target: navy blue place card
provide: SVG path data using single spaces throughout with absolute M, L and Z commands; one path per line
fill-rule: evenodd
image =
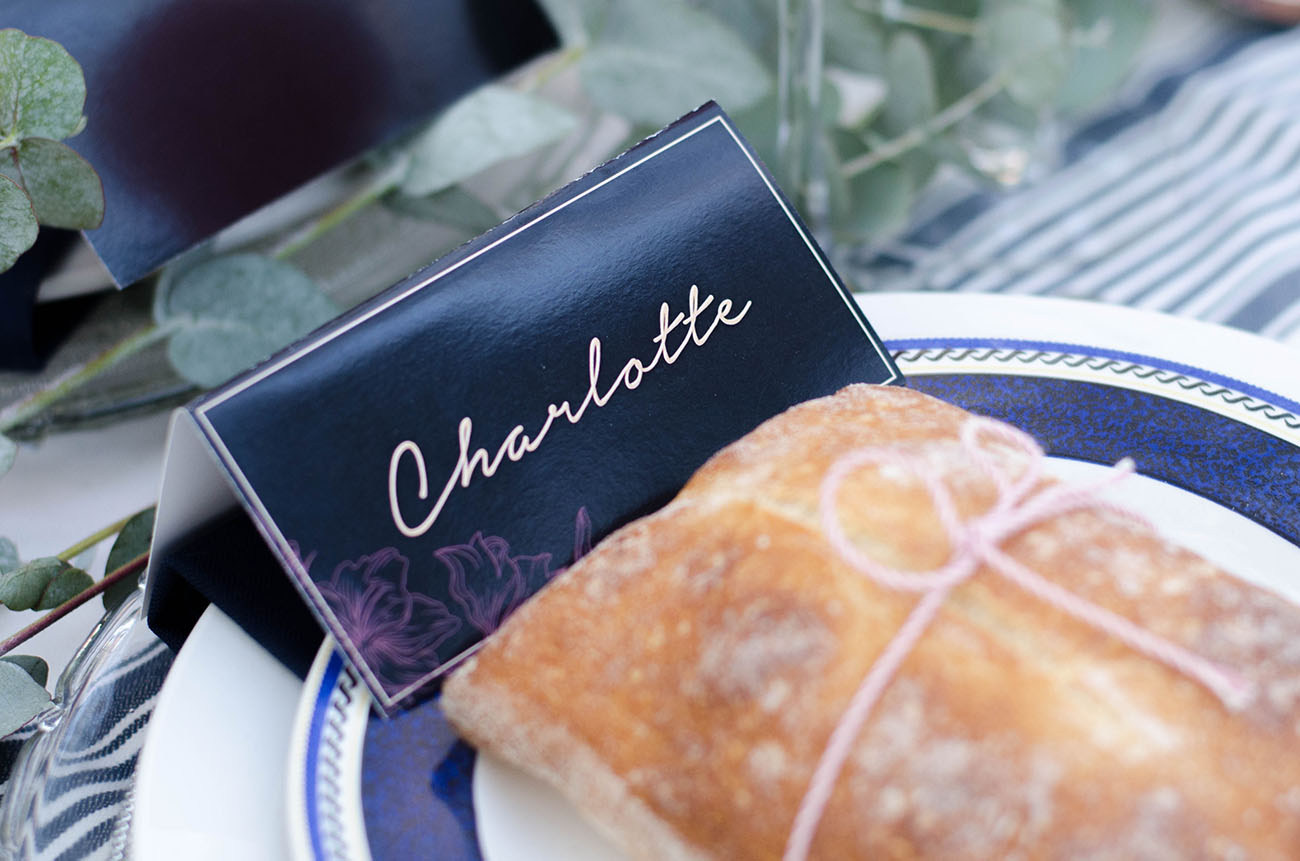
M 336 638 L 385 711 L 416 693 L 466 655 L 519 604 L 609 531 L 666 503 L 709 456 L 784 408 L 855 382 L 902 381 L 871 327 L 765 169 L 719 107 L 708 105 L 184 410 L 175 417 L 159 513 L 154 558 L 230 506 L 232 489 L 325 629 Z M 154 569 L 150 576 L 150 620 L 166 606 Z

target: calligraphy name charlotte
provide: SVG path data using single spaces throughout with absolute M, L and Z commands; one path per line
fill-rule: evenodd
M 413 538 L 422 536 L 433 526 L 456 487 L 468 488 L 478 473 L 489 479 L 506 459 L 517 462 L 541 446 L 557 419 L 563 418 L 573 425 L 578 424 L 591 406 L 603 407 L 620 388 L 635 390 L 646 376 L 661 365 L 672 365 L 690 346 L 703 347 L 720 325 L 735 326 L 741 322 L 753 305 L 749 300 L 737 312 L 731 299 L 722 299 L 715 305 L 712 293 L 700 299 L 698 285 L 691 285 L 688 298 L 688 310 L 672 315 L 668 302 L 662 303 L 659 313 L 659 333 L 651 339 L 656 348 L 648 363 L 636 357 L 628 359 L 618 374 L 602 393 L 599 380 L 602 362 L 601 341 L 597 336 L 590 341 L 588 359 L 588 386 L 585 396 L 576 408 L 567 400 L 548 405 L 545 419 L 531 436 L 522 424 L 515 426 L 491 453 L 484 447 L 474 448 L 472 419 L 467 416 L 461 419 L 458 429 L 459 451 L 456 463 L 431 508 L 417 524 L 411 525 L 402 509 L 397 490 L 399 475 L 408 456 L 417 473 L 419 501 L 428 502 L 429 485 L 425 458 L 417 442 L 406 440 L 395 447 L 390 459 L 388 479 L 389 502 L 394 523 L 404 536 Z M 704 313 L 713 307 L 711 321 Z

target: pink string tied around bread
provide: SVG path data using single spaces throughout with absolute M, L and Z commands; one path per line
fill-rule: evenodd
M 1044 452 L 1031 436 L 1000 422 L 975 416 L 962 426 L 960 440 L 964 452 L 996 486 L 997 499 L 987 513 L 962 521 L 947 485 L 922 456 L 891 447 L 859 449 L 836 460 L 822 481 L 820 496 L 821 522 L 832 548 L 858 571 L 886 588 L 920 593 L 922 597 L 870 669 L 832 733 L 796 815 L 785 849 L 785 861 L 802 861 L 806 856 L 839 774 L 864 724 L 900 667 L 939 612 L 950 591 L 985 566 L 1046 603 L 1125 643 L 1135 651 L 1161 662 L 1208 688 L 1230 711 L 1244 708 L 1255 696 L 1254 686 L 1241 676 L 1047 580 L 1003 551 L 1001 543 L 1034 525 L 1069 512 L 1087 508 L 1108 510 L 1142 524 L 1142 518 L 1101 498 L 1101 491 L 1133 474 L 1134 464 L 1126 458 L 1115 465 L 1104 479 L 1089 485 L 1042 484 Z M 883 564 L 849 540 L 835 512 L 840 486 L 853 471 L 871 464 L 899 469 L 924 484 L 951 545 L 949 561 L 934 570 L 921 572 L 902 571 Z M 1000 443 L 1025 466 L 1016 477 L 980 444 L 985 437 Z

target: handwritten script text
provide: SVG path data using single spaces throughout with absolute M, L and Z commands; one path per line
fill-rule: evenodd
M 523 425 L 516 425 L 492 453 L 481 447 L 475 449 L 472 442 L 473 424 L 469 416 L 462 418 L 458 426 L 459 455 L 455 466 L 430 510 L 416 525 L 411 525 L 405 516 L 398 498 L 398 480 L 404 458 L 409 456 L 417 472 L 419 500 L 426 501 L 430 495 L 425 457 L 416 441 L 406 440 L 396 446 L 391 456 L 388 479 L 389 500 L 394 523 L 404 536 L 414 538 L 424 535 L 434 525 L 456 486 L 468 489 L 477 472 L 487 479 L 493 476 L 505 459 L 516 462 L 539 448 L 557 419 L 563 417 L 571 424 L 578 425 L 590 406 L 603 407 L 621 387 L 630 391 L 636 389 L 647 375 L 661 365 L 673 365 L 689 346 L 703 347 L 720 325 L 735 326 L 745 317 L 753 303 L 748 301 L 737 312 L 731 299 L 722 299 L 714 306 L 714 296 L 710 294 L 700 299 L 698 285 L 691 285 L 688 299 L 688 311 L 672 315 L 667 301 L 661 304 L 659 315 L 659 333 L 651 340 L 656 346 L 653 357 L 647 362 L 635 357 L 629 358 L 611 384 L 602 393 L 599 383 L 602 360 L 601 338 L 593 337 L 589 344 L 587 393 L 575 409 L 568 400 L 548 405 L 546 419 L 533 435 L 527 434 Z M 711 321 L 704 325 L 703 315 L 712 305 L 714 309 Z M 669 344 L 670 336 L 680 336 L 674 346 Z

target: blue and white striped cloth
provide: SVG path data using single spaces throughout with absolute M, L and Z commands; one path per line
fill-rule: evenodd
M 1168 312 L 1236 326 L 1300 346 L 1300 32 L 1263 33 L 1257 31 L 1218 43 L 1189 70 L 1158 80 L 1128 104 L 1090 123 L 1067 141 L 1064 166 L 1039 183 L 1013 193 L 973 195 L 930 220 L 872 260 L 873 284 L 886 288 L 1073 296 Z M 129 787 L 149 716 L 171 660 L 166 649 L 156 642 L 141 647 L 101 674 L 75 717 L 97 727 L 67 758 L 43 792 L 44 812 L 28 826 L 23 854 L 43 859 L 112 858 L 122 850 L 121 833 L 130 816 Z M 0 805 L 6 777 L 22 735 L 0 742 Z
M 1208 66 L 1158 82 L 1135 107 L 1112 114 L 1083 129 L 1067 146 L 1065 166 L 1040 183 L 993 199 L 986 196 L 963 201 L 886 251 L 884 257 L 897 268 L 879 284 L 887 288 L 1066 296 L 1165 312 L 1230 325 L 1300 346 L 1300 30 L 1238 41 L 1211 54 Z
M 125 855 L 133 779 L 148 722 L 173 656 L 167 646 L 153 637 L 141 621 L 134 624 L 122 649 L 115 651 L 112 663 L 95 674 L 89 686 L 70 693 L 67 711 L 47 739 L 32 739 L 34 732 L 29 729 L 0 741 L 0 767 L 6 774 L 23 755 L 39 760 L 39 783 L 30 794 L 13 787 L 20 806 L 4 811 L 11 819 L 0 839 L 0 856 L 41 859 L 122 859 Z M 0 806 L 4 805 L 7 785 L 0 782 Z M 33 748 L 34 741 L 46 742 Z

